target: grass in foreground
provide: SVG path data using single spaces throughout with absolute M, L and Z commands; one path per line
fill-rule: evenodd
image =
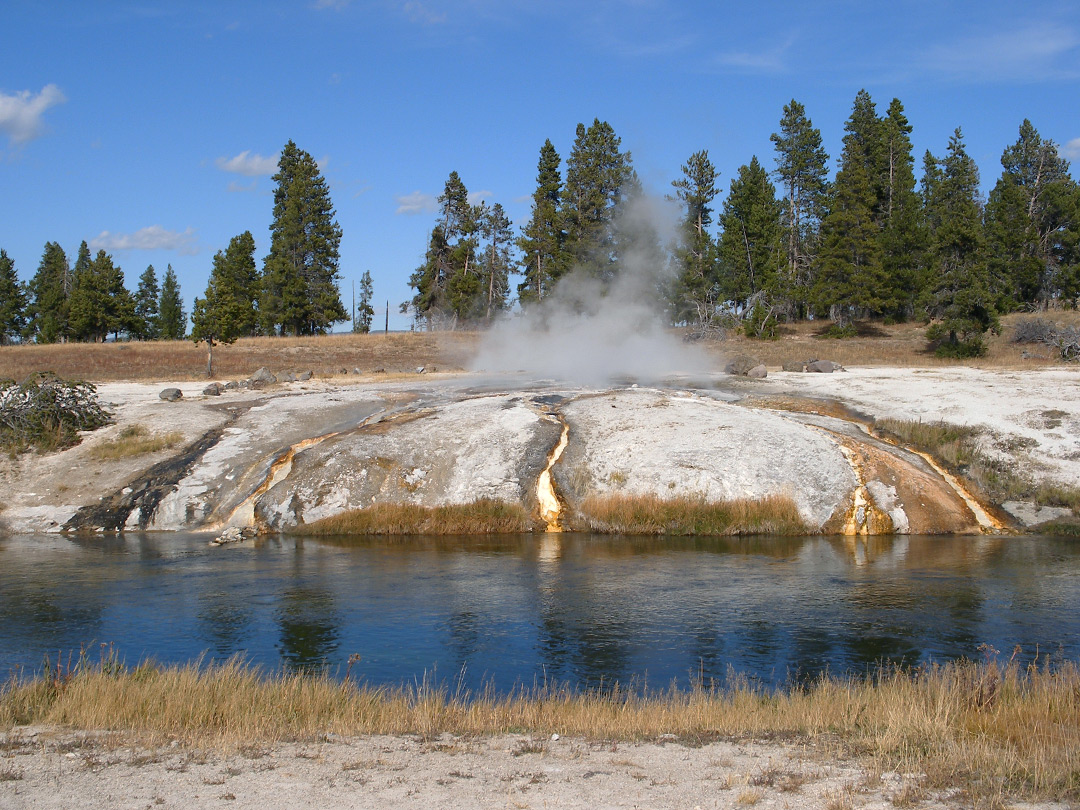
M 242 662 L 164 667 L 144 664 L 129 670 L 112 659 L 65 674 L 53 672 L 22 683 L 12 680 L 0 689 L 0 731 L 27 724 L 134 733 L 156 745 L 173 738 L 197 746 L 235 746 L 319 738 L 327 734 L 489 735 L 511 733 L 559 734 L 606 740 L 645 740 L 671 733 L 692 744 L 719 738 L 761 738 L 815 743 L 819 749 L 863 757 L 870 770 L 923 774 L 923 788 L 962 791 L 973 806 L 999 806 L 1004 797 L 1067 801 L 1080 800 L 1080 667 L 1073 663 L 1024 667 L 991 659 L 985 664 L 955 663 L 856 679 L 826 677 L 808 685 L 770 693 L 735 677 L 729 688 L 692 687 L 645 695 L 613 688 L 600 692 L 541 687 L 508 695 L 455 693 L 425 684 L 395 688 L 373 688 L 319 674 L 281 674 L 270 678 Z
M 136 424 L 124 427 L 115 439 L 96 446 L 89 451 L 89 455 L 96 460 L 115 460 L 133 457 L 175 447 L 183 440 L 183 434 L 177 431 L 165 433 L 150 433 L 144 426 Z
M 783 496 L 710 502 L 700 497 L 686 496 L 667 499 L 652 495 L 610 495 L 587 497 L 581 504 L 572 528 L 603 533 L 688 536 L 697 535 L 730 535 L 753 534 L 801 535 L 812 533 L 800 516 L 796 505 L 790 498 Z
M 393 535 L 448 535 L 522 533 L 536 530 L 539 524 L 520 504 L 504 502 L 492 499 L 479 499 L 470 503 L 428 507 L 412 504 L 375 504 L 370 507 L 339 514 L 295 528 L 295 533 L 317 536 L 360 534 Z

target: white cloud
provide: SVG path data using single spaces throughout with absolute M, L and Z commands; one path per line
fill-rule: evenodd
M 795 41 L 793 36 L 789 36 L 786 40 L 771 47 L 749 51 L 731 51 L 717 54 L 715 58 L 716 64 L 724 68 L 728 68 L 747 73 L 781 73 L 787 69 L 787 55 Z
M 137 250 L 171 250 L 183 255 L 193 255 L 199 251 L 195 241 L 195 230 L 189 227 L 182 232 L 168 230 L 159 225 L 153 225 L 139 230 L 131 234 L 123 234 L 103 231 L 89 243 L 89 247 L 94 250 L 118 251 Z
M 219 170 L 251 177 L 270 176 L 277 172 L 278 157 L 264 157 L 258 154 L 252 154 L 250 150 L 246 150 L 231 158 L 220 157 L 216 159 L 215 164 Z
M 257 181 L 253 180 L 250 184 L 243 184 L 234 180 L 229 182 L 225 191 L 232 193 L 241 192 L 252 192 L 256 190 L 257 185 Z
M 468 192 L 467 199 L 470 205 L 476 205 L 483 201 L 484 201 L 494 198 L 494 192 L 487 190 L 479 190 L 481 191 Z
M 1045 23 L 1016 26 L 1007 31 L 991 32 L 941 44 L 927 50 L 920 61 L 927 69 L 955 78 L 979 81 L 987 79 L 1024 80 L 1077 77 L 1080 73 L 1070 57 L 1080 44 L 1080 36 L 1072 27 Z M 1066 69 L 1058 64 L 1071 64 Z
M 1063 147 L 1062 151 L 1070 160 L 1080 160 L 1080 136 L 1067 142 Z
M 412 22 L 428 25 L 440 24 L 446 22 L 448 15 L 444 12 L 440 13 L 434 11 L 429 7 L 417 0 L 410 0 L 403 5 L 403 10 Z
M 0 130 L 7 133 L 12 143 L 19 144 L 27 142 L 43 134 L 45 127 L 42 119 L 45 112 L 51 107 L 65 102 L 66 98 L 61 90 L 54 84 L 48 84 L 36 95 L 26 90 L 9 95 L 0 92 Z
M 399 204 L 394 214 L 414 215 L 424 213 L 429 213 L 435 211 L 437 207 L 437 198 L 433 195 L 417 191 L 407 194 L 395 196 L 395 201 Z

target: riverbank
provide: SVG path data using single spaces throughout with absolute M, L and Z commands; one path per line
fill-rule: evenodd
M 5 686 L 0 694 L 0 807 L 66 807 L 92 796 L 91 804 L 283 806 L 317 806 L 505 806 L 509 800 L 519 807 L 742 806 L 830 807 L 921 806 L 1006 807 L 1024 801 L 1065 808 L 1080 799 L 1080 669 L 1070 662 L 1023 668 L 1013 662 L 959 663 L 863 679 L 827 678 L 770 694 L 741 681 L 717 690 L 703 686 L 646 695 L 614 689 L 594 693 L 543 687 L 509 696 L 457 693 L 423 685 L 394 689 L 368 689 L 318 675 L 286 674 L 270 678 L 234 662 L 210 668 L 141 666 L 127 670 L 107 658 L 100 664 Z

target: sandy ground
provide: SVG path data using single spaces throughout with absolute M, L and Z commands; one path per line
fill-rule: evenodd
M 176 745 L 155 749 L 126 746 L 100 736 L 60 734 L 25 728 L 0 751 L 0 808 L 274 808 L 467 808 L 736 808 L 888 808 L 913 805 L 925 808 L 970 806 L 970 801 L 959 791 L 935 795 L 921 786 L 918 775 L 871 770 L 852 760 L 837 760 L 820 747 L 748 740 L 688 746 L 670 739 L 641 744 L 509 736 L 469 739 L 444 736 L 434 740 L 381 736 L 244 748 L 234 753 L 195 750 Z M 1065 805 L 1015 805 L 1019 808 L 1057 808 Z

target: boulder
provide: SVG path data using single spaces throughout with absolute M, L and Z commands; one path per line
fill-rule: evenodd
M 182 390 L 173 387 L 171 388 L 166 388 L 159 393 L 159 398 L 166 401 L 173 402 L 180 400 L 183 396 Z
M 241 388 L 241 383 L 237 381 L 229 381 L 224 384 L 224 388 L 227 390 L 235 390 Z
M 787 361 L 782 364 L 782 370 L 786 372 L 797 372 L 801 373 L 807 370 L 807 361 Z
M 763 379 L 767 377 L 767 370 L 765 364 L 759 364 L 748 371 L 746 375 L 747 377 L 757 379 Z
M 226 386 L 218 382 L 213 382 L 203 389 L 202 393 L 207 396 L 219 396 L 226 390 Z
M 302 381 L 307 381 L 313 378 L 313 372 L 310 370 L 306 370 L 297 374 L 297 380 Z
M 255 536 L 257 530 L 253 527 L 229 527 L 220 535 L 209 542 L 209 546 L 219 546 L 227 544 L 242 542 Z
M 255 372 L 252 376 L 247 379 L 251 387 L 256 388 L 276 383 L 277 379 L 266 367 L 262 367 Z
M 282 383 L 295 382 L 297 378 L 293 372 L 289 371 L 284 371 L 276 375 L 276 381 Z
M 750 370 L 762 364 L 759 359 L 746 355 L 737 355 L 730 359 L 725 368 L 725 373 L 740 376 L 747 376 Z
M 840 371 L 844 370 L 840 364 L 827 360 L 819 360 L 808 363 L 806 368 L 807 372 L 816 373 L 831 373 L 835 371 Z

